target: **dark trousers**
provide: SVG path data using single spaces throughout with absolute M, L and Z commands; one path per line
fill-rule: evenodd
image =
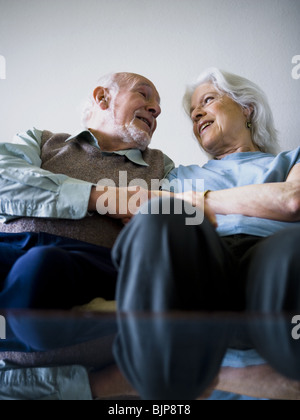
M 25 233 L 23 234 L 0 234 L 0 308 L 5 309 L 13 308 L 24 309 L 69 309 L 77 305 L 85 304 L 94 298 L 101 297 L 108 299 L 114 299 L 116 286 L 117 274 L 111 259 L 111 250 L 81 242 L 42 233 Z
M 157 205 L 160 209 L 159 214 L 144 214 L 137 215 L 122 232 L 113 250 L 113 258 L 119 270 L 117 289 L 118 309 L 123 312 L 133 312 L 148 311 L 156 313 L 170 311 L 241 311 L 279 314 L 284 311 L 300 315 L 300 249 L 299 245 L 300 229 L 294 228 L 282 231 L 268 238 L 261 238 L 242 234 L 221 239 L 208 221 L 198 226 L 186 226 L 187 215 L 183 210 L 181 214 L 164 215 L 161 209 L 165 207 L 160 200 Z M 119 366 L 127 378 L 145 399 L 156 399 L 197 398 L 213 380 L 221 366 L 222 357 L 229 346 L 241 349 L 255 347 L 268 363 L 284 375 L 296 380 L 300 379 L 299 354 L 299 342 L 291 338 L 291 318 L 258 317 L 250 318 L 250 328 L 246 321 L 228 326 L 226 321 L 202 320 L 194 323 L 181 318 L 173 320 L 166 317 L 144 318 L 130 315 L 119 319 L 119 333 L 115 345 L 115 356 Z
M 186 310 L 199 311 L 248 310 L 278 313 L 282 311 L 300 313 L 300 286 L 299 277 L 300 267 L 299 228 L 287 229 L 267 239 L 241 235 L 221 239 L 208 221 L 196 226 L 187 226 L 185 222 L 187 215 L 183 209 L 182 214 L 137 215 L 122 232 L 113 250 L 114 268 L 111 256 L 111 250 L 81 242 L 42 233 L 0 234 L 0 308 L 20 308 L 67 309 L 87 302 L 95 297 L 114 299 L 118 276 L 117 298 L 120 310 L 130 311 L 139 310 L 153 311 Z
M 159 214 L 151 214 L 149 205 L 148 213 L 135 216 L 119 237 L 113 251 L 113 258 L 119 270 L 117 293 L 118 306 L 121 311 L 148 311 L 161 312 L 173 310 L 206 311 L 247 311 L 279 313 L 285 311 L 300 313 L 300 249 L 299 245 L 300 231 L 299 227 L 282 231 L 268 238 L 262 238 L 246 235 L 240 235 L 224 238 L 220 238 L 210 223 L 205 220 L 201 225 L 191 226 L 186 225 L 187 214 L 183 208 L 181 214 L 172 214 L 165 215 L 161 209 L 165 207 L 162 200 L 156 204 L 160 209 Z

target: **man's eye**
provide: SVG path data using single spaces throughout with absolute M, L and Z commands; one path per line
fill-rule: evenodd
M 146 93 L 142 92 L 138 92 L 145 98 L 147 97 Z

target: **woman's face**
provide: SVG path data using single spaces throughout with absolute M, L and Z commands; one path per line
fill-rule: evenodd
M 246 128 L 246 122 L 249 121 L 251 110 L 243 108 L 224 93 L 219 93 L 212 83 L 206 83 L 198 87 L 193 94 L 191 104 L 191 116 L 194 128 L 194 133 L 200 144 L 205 151 L 214 156 L 222 155 L 222 153 L 232 149 L 253 145 L 251 138 L 251 134 L 250 130 Z

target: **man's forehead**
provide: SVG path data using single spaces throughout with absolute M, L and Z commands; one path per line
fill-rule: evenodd
M 138 80 L 135 86 L 136 87 L 143 87 L 150 88 L 154 93 L 157 97 L 158 102 L 160 103 L 161 99 L 160 100 L 160 96 L 154 84 L 150 81 L 146 79 L 142 80 Z
M 154 94 L 157 98 L 157 100 L 160 104 L 161 98 L 160 100 L 160 96 L 154 84 L 148 79 L 140 75 L 136 74 L 137 75 L 132 75 L 133 77 L 131 81 L 127 81 L 129 82 L 127 86 L 127 88 L 131 89 L 134 88 L 145 87 L 152 90 Z

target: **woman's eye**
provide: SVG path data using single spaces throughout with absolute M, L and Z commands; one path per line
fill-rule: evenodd
M 215 97 L 207 97 L 206 99 L 205 97 L 204 103 L 207 104 L 211 102 L 214 98 Z

